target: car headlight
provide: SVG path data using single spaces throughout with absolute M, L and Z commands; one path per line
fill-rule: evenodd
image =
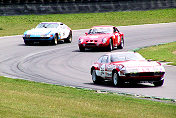
M 85 40 L 83 39 L 79 39 L 78 42 L 80 44 Z
M 105 39 L 104 37 L 102 40 L 103 43 L 106 43 L 107 41 L 106 37 Z

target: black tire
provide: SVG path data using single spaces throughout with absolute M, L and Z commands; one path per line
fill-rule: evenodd
M 92 80 L 94 84 L 99 84 L 101 81 L 100 76 L 99 78 L 96 74 L 96 70 L 93 70 L 92 73 Z
M 164 80 L 159 80 L 161 81 L 153 82 L 154 86 L 158 87 L 156 86 L 162 86 L 164 82 Z
M 33 44 L 29 41 L 24 41 L 25 45 L 31 46 L 29 45 Z
M 109 40 L 109 44 L 107 48 L 108 51 L 112 51 L 113 49 L 113 43 L 111 39 Z
M 58 43 L 58 35 L 56 33 L 52 41 L 52 45 L 57 45 Z
M 112 77 L 112 81 L 114 86 L 118 86 L 122 85 L 122 82 L 117 72 L 118 71 L 114 71 Z
M 85 48 L 83 47 L 79 47 L 80 52 L 85 52 Z
M 63 41 L 66 43 L 71 43 L 72 41 L 72 33 L 71 31 L 68 37 L 69 38 L 67 38 Z
M 123 36 L 122 36 L 120 45 L 116 48 L 121 49 L 123 49 L 124 45 L 124 40 Z

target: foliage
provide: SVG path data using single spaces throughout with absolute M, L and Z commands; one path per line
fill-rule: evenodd
M 36 25 L 40 23 L 41 22 L 62 22 L 66 24 L 74 30 L 77 29 L 85 29 L 98 25 L 111 25 L 118 26 L 131 25 L 148 24 L 161 23 L 176 22 L 176 9 L 162 9 L 160 10 L 139 11 L 131 11 L 117 12 L 97 13 L 91 13 L 71 14 L 60 14 L 40 15 L 30 15 L 10 16 L 0 16 L 0 27 L 4 29 L 0 31 L 0 36 L 15 35 L 19 35 L 23 34 L 26 30 L 36 27 Z

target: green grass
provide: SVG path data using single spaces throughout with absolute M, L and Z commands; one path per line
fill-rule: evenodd
M 19 35 L 23 34 L 26 30 L 36 27 L 37 24 L 41 22 L 49 22 L 47 21 L 54 22 L 62 22 L 66 24 L 74 30 L 77 29 L 84 29 L 89 28 L 96 25 L 109 25 L 120 26 L 133 25 L 146 24 L 163 23 L 176 22 L 176 9 L 163 9 L 159 10 L 139 11 L 133 11 L 117 12 L 97 13 L 91 13 L 71 14 L 61 14 L 41 15 L 30 15 L 10 16 L 0 16 L 0 26 L 1 30 L 0 32 L 0 36 L 15 35 Z
M 143 100 L 130 97 L 121 96 L 114 94 L 106 93 L 108 94 L 101 94 L 94 91 L 59 86 L 46 84 L 27 81 L 23 80 L 15 79 L 11 79 L 3 77 L 0 77 L 0 118 L 6 118 L 10 117 L 14 118 L 25 117 L 38 117 L 36 118 L 43 117 L 60 117 L 65 118 L 63 117 L 80 118 L 86 117 L 99 118 L 116 118 L 114 117 L 125 118 L 129 117 L 132 118 L 152 118 L 156 117 L 161 118 L 175 118 L 176 114 L 176 105 L 173 103 L 164 103 L 146 100 Z
M 173 62 L 168 64 L 173 65 L 175 65 L 176 67 L 176 42 L 173 42 L 171 43 L 160 45 L 149 47 L 144 48 L 139 50 L 138 52 L 142 55 L 147 59 L 157 60 L 162 61 L 169 62 Z

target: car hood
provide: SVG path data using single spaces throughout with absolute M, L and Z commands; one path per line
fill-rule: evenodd
M 159 72 L 157 71 L 161 72 L 165 72 L 165 70 L 163 66 L 158 63 L 154 61 L 150 61 L 152 62 L 145 60 L 143 61 L 129 61 L 121 62 L 120 65 L 121 65 L 123 65 L 125 70 L 129 73 L 134 72 L 157 72 L 155 71 Z M 119 65 L 119 63 L 118 64 L 115 65 Z
M 111 37 L 112 34 L 108 34 L 110 33 L 106 34 L 89 34 L 85 36 L 80 37 L 80 39 L 94 40 L 100 40 L 98 39 L 102 40 L 103 38 L 107 38 Z
M 36 29 L 32 29 L 25 32 L 24 34 L 33 35 L 45 35 L 49 34 L 54 30 L 56 29 L 53 28 L 34 28 Z

